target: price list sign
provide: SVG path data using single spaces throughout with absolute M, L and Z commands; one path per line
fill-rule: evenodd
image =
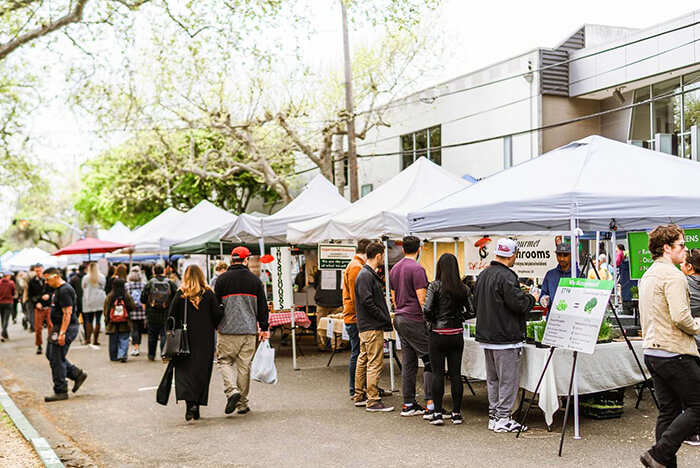
M 592 354 L 595 348 L 600 328 L 613 286 L 613 280 L 594 280 L 578 278 L 562 278 L 551 306 L 545 332 L 542 343 L 546 345 Z

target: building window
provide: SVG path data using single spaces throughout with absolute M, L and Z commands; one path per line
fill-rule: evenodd
M 373 188 L 373 184 L 365 184 L 361 186 L 361 195 L 359 196 L 363 197 L 372 192 Z
M 691 158 L 691 128 L 695 125 L 700 125 L 700 71 L 638 89 L 634 92 L 634 102 L 638 103 L 651 99 L 658 98 L 650 103 L 644 104 L 634 108 L 630 127 L 629 138 L 633 144 L 686 158 Z
M 435 163 L 441 166 L 441 126 L 440 125 L 417 131 L 409 134 L 403 135 L 400 138 L 402 157 L 402 170 L 410 165 L 417 159 L 424 156 Z

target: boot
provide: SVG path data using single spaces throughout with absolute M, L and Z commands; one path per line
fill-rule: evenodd
M 44 398 L 45 402 L 51 402 L 64 400 L 68 399 L 68 394 L 69 393 L 66 392 L 62 393 L 54 393 L 53 395 L 47 396 Z
M 100 345 L 99 341 L 100 325 L 98 322 L 94 327 L 94 339 L 93 343 L 94 345 L 98 346 Z
M 86 323 L 85 326 L 85 339 L 88 345 L 90 344 L 92 336 L 93 327 L 92 323 Z

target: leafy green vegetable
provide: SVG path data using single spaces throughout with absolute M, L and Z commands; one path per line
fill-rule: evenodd
M 606 319 L 604 319 L 601 324 L 600 331 L 599 329 L 598 341 L 607 341 L 611 339 L 612 330 L 612 326 L 610 322 Z
M 565 311 L 568 307 L 568 305 L 565 300 L 561 299 L 563 300 L 558 301 L 560 302 L 556 305 L 556 309 L 559 311 Z
M 589 314 L 591 313 L 594 308 L 597 304 L 597 298 L 593 297 L 586 303 L 584 307 L 584 311 Z

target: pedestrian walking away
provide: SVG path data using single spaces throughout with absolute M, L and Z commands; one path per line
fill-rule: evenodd
M 47 336 L 54 325 L 50 317 L 51 298 L 54 292 L 52 287 L 48 283 L 45 278 L 42 267 L 39 266 L 35 269 L 36 277 L 40 279 L 41 290 L 35 303 L 34 310 L 34 320 L 35 344 L 37 348 L 36 354 L 42 354 L 43 336 L 43 331 L 46 326 Z
M 248 268 L 250 252 L 246 247 L 239 246 L 233 249 L 231 256 L 231 264 L 225 273 L 219 276 L 216 282 L 215 293 L 218 302 L 223 310 L 223 317 L 218 327 L 218 335 L 216 352 L 217 364 L 222 375 L 227 402 L 224 414 L 230 414 L 237 410 L 238 414 L 245 414 L 250 411 L 248 398 L 250 382 L 250 368 L 254 353 L 258 331 L 261 340 L 269 339 L 269 312 L 263 283 Z
M 432 386 L 435 408 L 443 408 L 445 365 L 446 360 L 450 382 L 452 401 L 452 412 L 448 415 L 442 410 L 434 410 L 430 420 L 431 425 L 443 425 L 443 416 L 448 416 L 455 425 L 462 423 L 461 406 L 463 394 L 463 386 L 461 374 L 462 355 L 464 346 L 463 329 L 464 321 L 475 316 L 470 299 L 471 291 L 460 279 L 458 260 L 454 255 L 447 253 L 441 256 L 437 264 L 435 280 L 428 287 L 423 312 L 430 331 L 430 361 L 433 367 Z
M 106 296 L 105 290 L 106 282 L 105 276 L 100 273 L 97 264 L 93 262 L 88 265 L 87 274 L 82 278 L 81 283 L 83 291 L 82 305 L 83 315 L 83 323 L 87 343 L 99 346 L 99 338 L 101 318 L 103 311 L 103 307 Z
M 140 300 L 141 304 L 146 304 L 146 314 L 148 337 L 148 359 L 154 362 L 156 355 L 156 349 L 160 340 L 159 350 L 161 358 L 163 358 L 163 349 L 165 341 L 165 323 L 169 310 L 171 301 L 177 291 L 177 285 L 165 277 L 165 270 L 163 265 L 158 263 L 154 267 L 153 271 L 155 276 L 148 281 L 142 292 Z
M 509 432 L 518 431 L 521 426 L 511 417 L 511 411 L 515 403 L 520 383 L 522 352 L 526 335 L 526 319 L 538 297 L 525 293 L 520 287 L 517 274 L 511 269 L 516 261 L 518 248 L 514 239 L 502 238 L 497 243 L 495 249 L 495 260 L 479 275 L 474 288 L 474 297 L 477 320 L 476 325 L 476 340 L 484 351 L 489 405 L 489 419 L 488 428 L 496 432 Z M 521 430 L 526 431 L 527 427 L 523 426 Z
M 186 400 L 186 420 L 200 419 L 200 407 L 208 404 L 209 387 L 213 368 L 213 357 L 215 349 L 214 339 L 216 330 L 223 316 L 223 312 L 214 293 L 206 283 L 202 270 L 197 265 L 189 265 L 185 271 L 182 284 L 173 299 L 168 316 L 175 320 L 175 327 L 186 329 L 190 350 L 190 355 L 173 358 L 175 380 L 176 400 Z M 187 317 L 186 328 L 183 323 L 185 315 Z
M 367 261 L 358 274 L 355 283 L 355 305 L 360 342 L 360 351 L 356 369 L 354 405 L 360 407 L 365 406 L 367 412 L 389 412 L 394 410 L 394 406 L 388 406 L 383 403 L 380 396 L 379 387 L 383 364 L 384 331 L 393 331 L 391 319 L 382 286 L 383 282 L 376 271 L 383 262 L 385 248 L 383 244 L 376 242 L 371 242 L 367 248 Z
M 43 266 L 40 264 L 35 264 L 32 268 L 33 277 L 31 277 L 28 283 L 28 292 L 27 290 L 28 300 L 26 310 L 28 314 L 26 318 L 31 333 L 35 331 L 35 310 L 44 292 L 44 287 Z M 39 354 L 41 354 L 41 350 L 39 350 Z
M 11 280 L 12 273 L 8 271 L 3 273 L 0 282 L 0 322 L 1 326 L 0 339 L 3 342 L 9 338 L 8 331 L 8 327 L 9 321 L 12 315 L 12 310 L 14 306 L 14 299 L 16 295 L 16 290 L 15 283 Z
M 414 236 L 405 236 L 403 240 L 403 246 L 404 258 L 391 269 L 389 274 L 392 300 L 395 306 L 394 326 L 401 342 L 402 370 L 402 385 L 403 405 L 401 415 L 408 416 L 430 414 L 435 410 L 432 394 L 432 370 L 429 351 L 429 337 L 423 314 L 423 310 L 428 282 L 425 270 L 418 262 L 420 251 L 420 239 Z M 425 409 L 416 401 L 416 379 L 418 371 L 419 358 L 424 363 L 423 379 Z M 442 409 L 437 407 L 438 413 Z
M 103 306 L 103 310 L 105 321 L 105 331 L 109 339 L 109 355 L 110 361 L 116 361 L 127 362 L 128 349 L 132 326 L 131 320 L 131 316 L 136 308 L 136 306 L 131 296 L 127 294 L 125 287 L 125 281 L 117 276 L 112 284 L 112 290 L 106 297 Z
M 343 312 L 344 324 L 348 334 L 351 350 L 348 368 L 349 380 L 349 391 L 350 397 L 354 397 L 355 391 L 355 377 L 357 361 L 360 350 L 360 344 L 355 305 L 355 290 L 354 288 L 357 275 L 367 261 L 366 250 L 371 241 L 367 239 L 361 239 L 357 244 L 355 256 L 347 266 L 343 275 Z
M 639 281 L 639 305 L 643 337 L 644 359 L 653 379 L 655 392 L 659 402 L 659 410 L 656 423 L 656 443 L 640 456 L 642 464 L 648 467 L 677 467 L 676 454 L 682 443 L 700 429 L 700 354 L 694 335 L 700 334 L 700 319 L 692 317 L 688 282 L 683 273 L 675 267 L 686 261 L 685 236 L 684 230 L 673 224 L 658 226 L 649 233 L 649 250 L 654 261 Z
M 68 361 L 67 356 L 70 345 L 77 336 L 79 331 L 78 318 L 76 308 L 77 296 L 72 287 L 61 278 L 59 270 L 55 268 L 48 268 L 46 272 L 46 280 L 49 286 L 55 289 L 51 303 L 51 320 L 55 324 L 52 328 L 47 346 L 46 355 L 51 367 L 54 393 L 44 398 L 46 402 L 64 400 L 68 398 L 68 386 L 66 378 L 74 381 L 72 392 L 77 392 L 87 378 L 87 374 L 82 370 Z
M 143 279 L 140 267 L 134 266 L 130 271 L 125 286 L 127 294 L 132 298 L 135 304 L 136 308 L 131 315 L 132 328 L 131 337 L 132 347 L 131 356 L 140 356 L 140 347 L 143 333 L 147 332 L 146 321 L 145 305 L 141 303 L 141 296 L 146 283 Z

